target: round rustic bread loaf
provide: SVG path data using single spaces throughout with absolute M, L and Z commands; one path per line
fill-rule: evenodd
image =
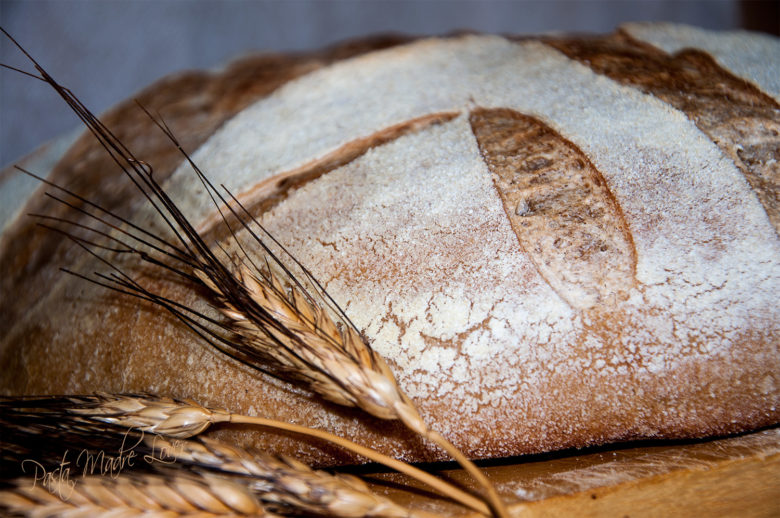
M 604 37 L 511 38 L 473 35 L 423 40 L 377 39 L 308 55 L 251 57 L 212 74 L 192 73 L 164 80 L 138 95 L 141 103 L 160 113 L 214 184 L 225 184 L 320 281 L 388 363 L 427 421 L 471 457 L 498 457 L 640 438 L 676 438 L 740 432 L 780 421 L 780 309 L 780 41 L 749 33 L 714 33 L 688 27 L 634 24 Z M 13 188 L 20 215 L 6 225 L 2 237 L 0 389 L 6 394 L 148 391 L 327 429 L 410 461 L 440 459 L 441 453 L 399 426 L 330 404 L 304 390 L 262 375 L 214 351 L 180 322 L 156 308 L 59 272 L 60 267 L 86 273 L 107 268 L 57 233 L 40 231 L 24 212 L 76 217 L 75 213 L 36 193 L 26 202 L 26 186 Z M 135 106 L 128 102 L 105 116 L 105 121 L 138 157 L 154 165 L 156 178 L 208 239 L 228 237 L 209 198 L 176 151 Z M 162 223 L 89 136 L 82 137 L 58 163 L 48 178 L 163 233 Z M 339 452 L 251 429 L 213 432 L 238 443 L 295 454 L 319 463 L 345 461 Z M 201 308 L 203 293 L 113 256 L 151 290 Z

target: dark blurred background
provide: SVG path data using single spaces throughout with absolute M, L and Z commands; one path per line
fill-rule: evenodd
M 528 34 L 555 31 L 580 32 L 609 32 L 624 21 L 673 21 L 714 29 L 748 28 L 777 34 L 780 24 L 777 0 L 333 0 L 236 0 L 228 1 L 206 0 L 0 0 L 0 24 L 24 45 L 59 81 L 70 87 L 91 110 L 100 112 L 164 75 L 185 69 L 216 67 L 237 56 L 256 51 L 291 51 L 317 48 L 346 39 L 379 32 L 436 35 L 463 29 L 494 33 Z M 7 165 L 52 138 L 79 126 L 77 120 L 45 85 L 11 72 L 0 70 L 0 166 Z M 30 69 L 15 48 L 5 39 L 0 40 L 0 62 Z

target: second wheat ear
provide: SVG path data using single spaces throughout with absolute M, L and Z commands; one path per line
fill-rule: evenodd
M 218 253 L 210 247 L 154 178 L 152 167 L 134 156 L 124 144 L 67 89 L 58 83 L 4 31 L 30 60 L 41 76 L 34 76 L 50 85 L 80 118 L 115 162 L 148 200 L 175 237 L 175 243 L 142 229 L 89 201 L 90 206 L 129 227 L 120 231 L 126 237 L 110 239 L 145 261 L 207 287 L 215 296 L 212 304 L 227 317 L 227 322 L 218 322 L 181 304 L 149 291 L 128 274 L 101 258 L 116 273 L 89 279 L 105 286 L 155 303 L 169 311 L 219 350 L 257 369 L 303 385 L 327 399 L 344 405 L 357 407 L 381 419 L 398 419 L 414 432 L 438 445 L 470 473 L 485 490 L 485 501 L 496 516 L 506 518 L 508 514 L 504 503 L 485 475 L 461 452 L 443 436 L 427 426 L 411 399 L 402 392 L 387 364 L 366 342 L 344 312 L 308 270 L 298 261 L 226 190 L 228 200 L 209 181 L 163 122 L 146 112 L 187 160 L 219 211 L 228 210 L 264 252 L 265 257 L 249 257 L 223 213 L 223 221 L 244 255 L 236 261 L 217 245 Z M 82 211 L 102 224 L 104 220 L 89 211 Z M 80 245 L 91 251 L 90 242 L 78 238 Z M 272 251 L 272 245 L 281 249 L 282 258 Z M 303 278 L 297 278 L 292 269 L 299 271 Z M 148 235 L 155 243 L 150 249 Z

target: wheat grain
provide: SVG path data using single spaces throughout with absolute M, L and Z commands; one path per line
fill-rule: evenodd
M 46 488 L 30 476 L 12 480 L 6 488 L 0 490 L 0 509 L 13 514 L 38 518 L 51 517 L 69 518 L 99 516 L 109 516 L 113 518 L 138 516 L 168 518 L 178 517 L 201 518 L 224 516 L 252 516 L 269 517 L 276 516 L 266 512 L 246 486 L 223 478 L 211 475 L 184 474 L 170 471 L 164 475 L 128 473 L 117 477 L 91 476 L 70 480 L 62 478 L 49 480 Z
M 288 376 L 307 381 L 311 388 L 328 400 L 347 406 L 356 406 L 379 418 L 388 419 L 404 419 L 413 423 L 422 421 L 410 400 L 404 395 L 383 358 L 373 351 L 353 327 L 345 325 L 339 326 L 324 309 L 294 285 L 284 286 L 279 277 L 269 270 L 257 275 L 242 265 L 236 275 L 251 301 L 274 319 L 278 326 L 260 325 L 245 306 L 238 306 L 202 271 L 195 272 L 202 282 L 213 291 L 221 303 L 219 307 L 232 324 L 232 329 L 242 342 L 273 362 Z
M 102 422 L 104 416 L 118 417 L 116 409 L 101 409 L 100 401 L 141 400 L 133 405 L 122 404 L 120 408 L 133 409 L 153 403 L 176 401 L 152 396 L 103 394 L 99 397 L 0 398 L 0 479 L 33 474 L 39 480 L 50 480 L 49 475 L 67 473 L 66 478 L 93 475 L 111 477 L 137 470 L 168 473 L 174 466 L 184 472 L 211 473 L 230 478 L 247 487 L 259 500 L 284 514 L 315 514 L 319 516 L 354 517 L 404 517 L 413 515 L 389 500 L 373 494 L 363 482 L 356 478 L 316 471 L 293 459 L 246 451 L 211 439 L 184 440 L 146 433 L 120 425 Z M 180 410 L 194 403 L 178 401 Z M 205 408 L 200 414 L 209 414 Z

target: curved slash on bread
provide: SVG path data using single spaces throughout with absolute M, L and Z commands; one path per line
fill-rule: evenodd
M 507 109 L 477 109 L 471 113 L 470 122 L 482 155 L 491 172 L 509 221 L 523 248 L 536 265 L 540 273 L 556 292 L 574 308 L 585 309 L 597 303 L 609 303 L 622 296 L 635 284 L 636 253 L 631 235 L 620 208 L 601 174 L 580 149 L 538 119 Z

